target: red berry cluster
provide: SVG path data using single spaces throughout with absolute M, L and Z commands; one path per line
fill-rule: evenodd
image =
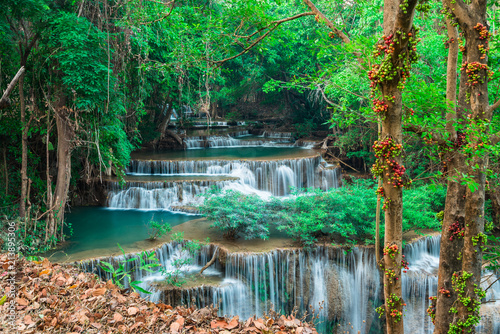
M 382 36 L 383 40 L 383 43 L 381 43 L 377 44 L 377 49 L 375 52 L 375 56 L 380 56 L 381 52 L 385 52 L 387 54 L 391 54 L 394 52 L 394 48 L 395 42 L 393 38 L 394 37 L 393 33 L 388 36 Z
M 444 44 L 445 44 L 445 48 L 448 49 L 450 44 L 454 43 L 454 38 L 452 38 L 448 40 L 445 39 Z
M 387 255 L 392 259 L 395 259 L 396 254 L 400 253 L 399 252 L 398 247 L 396 244 L 391 244 L 393 245 L 386 245 L 388 246 L 384 247 L 383 252 L 384 256 Z
M 457 220 L 456 222 L 450 225 L 448 229 L 451 234 L 449 240 L 452 241 L 454 237 L 459 237 L 457 238 L 463 237 L 465 232 L 465 228 L 461 226 L 461 225 Z
M 480 23 L 477 23 L 475 27 L 474 25 L 474 29 L 478 31 L 480 36 L 479 35 L 479 39 L 484 40 L 488 40 L 491 36 L 491 34 L 486 26 Z
M 376 194 L 382 196 L 380 197 L 384 197 L 384 191 L 383 187 L 378 187 L 376 191 L 375 192 Z
M 372 168 L 372 174 L 376 176 L 383 176 L 384 170 L 385 170 L 386 175 L 389 179 L 388 183 L 391 183 L 395 188 L 404 186 L 403 181 L 403 175 L 405 174 L 406 168 L 393 159 L 401 154 L 402 146 L 401 144 L 396 144 L 392 138 L 387 138 L 381 141 L 376 141 L 372 147 L 375 153 L 376 158 L 378 159 Z
M 402 150 L 402 144 L 396 144 L 392 138 L 389 137 L 381 141 L 375 141 L 372 147 L 373 148 L 375 152 L 375 156 L 378 158 L 385 159 L 394 158 L 400 155 Z
M 409 262 L 404 259 L 405 255 L 402 255 L 403 259 L 401 260 L 401 264 L 402 268 L 404 268 L 403 272 L 406 273 L 409 268 Z
M 427 310 L 428 315 L 431 317 L 433 325 L 435 322 L 435 316 L 436 310 L 437 296 L 432 296 L 428 298 L 431 302 L 431 303 Z
M 386 112 L 388 108 L 388 106 L 385 102 L 385 101 L 377 99 L 374 99 L 373 102 L 373 111 L 377 114 L 382 114 Z
M 451 295 L 450 291 L 446 289 L 443 287 L 442 286 L 439 290 L 439 292 L 447 297 L 451 297 Z
M 465 133 L 459 132 L 457 132 L 457 138 L 454 144 L 455 149 L 456 148 L 459 148 L 465 144 L 466 137 Z
M 484 83 L 484 77 L 481 76 L 479 72 L 483 70 L 488 71 L 488 66 L 479 62 L 474 62 L 470 63 L 464 62 L 464 63 L 461 68 L 461 71 L 465 71 L 468 77 L 468 82 L 465 84 L 469 86 L 474 86 L 478 84 L 479 83 Z

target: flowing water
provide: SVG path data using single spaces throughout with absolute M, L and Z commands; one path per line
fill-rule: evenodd
M 372 248 L 354 248 L 348 252 L 338 248 L 320 246 L 311 251 L 296 249 L 282 249 L 264 253 L 227 253 L 223 264 L 217 261 L 211 270 L 204 273 L 212 279 L 210 284 L 190 285 L 172 295 L 172 291 L 149 286 L 153 294 L 146 297 L 154 301 L 188 304 L 194 303 L 199 307 L 218 304 L 220 315 L 237 315 L 244 319 L 273 309 L 285 313 L 291 313 L 295 308 L 300 316 L 312 310 L 318 318 L 317 327 L 320 333 L 359 333 L 382 333 L 381 324 L 374 309 L 381 304 L 382 287 Z M 437 292 L 437 269 L 439 257 L 439 236 L 422 239 L 405 247 L 404 253 L 411 269 L 402 277 L 403 297 L 407 305 L 404 312 L 405 333 L 432 334 L 433 326 L 426 312 L 429 302 L 428 298 Z M 483 319 L 477 329 L 480 334 L 500 334 L 500 301 L 494 301 L 500 297 L 500 282 L 496 282 L 488 291 L 485 304 L 481 308 Z M 170 269 L 173 258 L 185 256 L 179 244 L 172 243 L 155 250 L 165 267 Z M 209 260 L 214 252 L 218 251 L 216 247 L 205 246 L 186 270 L 186 275 L 199 269 Z M 136 271 L 136 278 L 148 282 L 161 280 L 161 274 L 146 276 Z M 87 271 L 96 270 L 99 259 L 82 264 Z M 496 276 L 485 273 L 484 289 L 493 282 Z M 116 258 L 109 261 L 120 261 Z
M 128 176 L 124 187 L 116 181 L 108 181 L 107 206 L 116 209 L 167 210 L 178 210 L 179 208 L 196 206 L 203 201 L 203 196 L 210 188 L 231 189 L 247 194 L 256 194 L 264 198 L 289 195 L 293 188 L 317 188 L 325 190 L 338 187 L 340 176 L 340 169 L 327 165 L 315 150 L 293 147 L 228 147 L 215 149 L 160 152 L 145 152 L 135 153 L 127 171 Z

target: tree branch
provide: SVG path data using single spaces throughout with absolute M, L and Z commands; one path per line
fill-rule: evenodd
M 271 22 L 266 28 L 269 29 L 267 32 L 259 37 L 252 43 L 247 47 L 243 48 L 241 52 L 235 55 L 221 60 L 215 61 L 213 63 L 217 64 L 216 68 L 220 67 L 225 62 L 236 58 L 246 53 L 260 42 L 266 37 L 280 25 L 285 22 L 297 19 L 301 17 L 313 15 L 315 14 L 312 12 L 306 12 L 304 13 L 298 14 L 291 17 L 286 18 L 276 21 Z M 244 36 L 243 38 L 249 37 L 255 35 L 255 33 L 248 36 Z M 261 29 L 257 32 L 263 31 L 265 29 Z
M 309 0 L 303 0 L 304 3 L 309 7 L 312 12 L 324 21 L 327 26 L 328 27 L 341 39 L 343 43 L 350 43 L 350 39 L 343 32 L 337 28 L 335 26 L 314 4 Z
M 463 0 L 443 0 L 443 3 L 451 12 L 458 20 L 460 25 L 464 24 L 471 27 L 474 25 L 471 18 L 470 11 L 468 5 L 465 4 Z
M 175 1 L 177 0 L 173 0 L 167 3 L 160 3 L 169 6 L 171 6 L 169 12 L 164 14 L 164 15 L 159 18 L 155 20 L 141 23 L 140 24 L 144 25 L 153 23 L 158 22 L 170 16 L 175 6 Z M 161 2 L 153 1 L 151 2 L 159 3 Z M 150 1 L 152 0 L 147 0 Z
M 407 124 L 405 125 L 404 126 L 404 130 L 420 135 L 424 133 L 425 132 L 431 135 L 431 139 L 436 142 L 441 146 L 446 146 L 448 143 L 442 136 L 437 133 L 433 132 L 432 133 L 426 129 L 418 125 L 412 124 Z
M 496 109 L 500 107 L 500 98 L 499 100 L 494 103 L 494 104 L 490 106 L 488 112 L 490 113 L 494 111 Z
M 218 252 L 218 250 L 216 250 L 213 255 L 210 261 L 202 268 L 198 274 L 199 275 L 201 275 L 203 272 L 204 271 L 214 263 L 216 259 Z
M 0 100 L 0 109 L 3 109 L 8 107 L 11 103 L 9 97 L 10 94 L 23 73 L 25 72 L 25 67 L 21 66 L 17 73 L 12 80 L 5 91 L 4 91 L 3 95 Z

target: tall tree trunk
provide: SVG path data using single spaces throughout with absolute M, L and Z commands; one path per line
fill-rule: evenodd
M 161 124 L 159 125 L 158 129 L 160 133 L 162 138 L 165 137 L 166 133 L 166 131 L 170 122 L 170 119 L 173 112 L 173 105 L 172 101 L 169 101 L 168 103 L 168 107 Z
M 22 154 L 21 177 L 21 196 L 19 210 L 19 214 L 22 219 L 24 219 L 26 215 L 27 186 L 28 182 L 27 171 L 27 156 L 28 126 L 26 122 L 26 109 L 24 91 L 24 79 L 26 73 L 22 72 L 19 81 L 19 87 L 20 105 L 22 133 Z
M 485 172 L 488 162 L 487 145 L 489 133 L 487 124 L 491 118 L 492 110 L 489 106 L 487 85 L 488 77 L 487 55 L 489 35 L 486 17 L 486 0 L 474 0 L 468 5 L 462 0 L 442 0 L 448 15 L 457 20 L 465 39 L 466 61 L 464 67 L 467 71 L 468 94 L 470 98 L 470 122 L 467 132 L 467 141 L 465 149 L 467 156 L 467 184 L 465 204 L 464 244 L 462 254 L 462 270 L 453 274 L 453 284 L 457 294 L 456 305 L 453 310 L 455 316 L 448 332 L 453 333 L 465 332 L 474 333 L 475 327 L 479 322 L 479 310 L 483 294 L 480 289 L 482 258 L 482 246 L 484 246 L 484 233 Z
M 69 112 L 65 105 L 66 100 L 64 94 L 60 92 L 59 100 L 56 105 L 55 112 L 57 131 L 57 181 L 53 200 L 53 204 L 55 215 L 55 223 L 50 233 L 52 237 L 57 237 L 58 228 L 60 225 L 60 235 L 62 241 L 63 237 L 62 233 L 64 221 L 64 212 L 68 195 L 71 176 L 71 152 L 73 135 L 73 130 L 69 118 Z
M 401 281 L 402 257 L 402 189 L 404 185 L 403 176 L 405 169 L 402 163 L 402 90 L 409 73 L 411 65 L 416 59 L 416 45 L 418 41 L 415 30 L 412 25 L 417 0 L 384 0 L 384 33 L 383 40 L 378 42 L 376 46 L 383 58 L 381 64 L 375 65 L 369 73 L 374 96 L 373 109 L 382 118 L 382 125 L 380 139 L 373 145 L 377 160 L 372 172 L 382 178 L 383 187 L 378 189 L 378 193 L 384 196 L 385 221 L 384 254 L 380 264 L 384 272 L 384 294 L 385 302 L 384 309 L 386 316 L 387 334 L 404 334 L 403 317 L 403 305 Z
M 450 311 L 456 299 L 456 293 L 452 285 L 452 277 L 453 273 L 460 271 L 462 264 L 460 254 L 463 246 L 462 229 L 465 225 L 465 187 L 458 180 L 465 171 L 463 162 L 465 158 L 462 152 L 463 139 L 461 134 L 457 134 L 455 123 L 464 114 L 457 109 L 457 94 L 456 90 L 457 82 L 458 46 L 458 31 L 448 17 L 446 23 L 448 32 L 449 46 L 447 66 L 447 92 L 446 96 L 448 107 L 446 118 L 447 122 L 446 127 L 449 144 L 443 157 L 447 170 L 447 193 L 442 227 L 440 257 L 440 264 L 438 272 L 438 290 L 435 303 L 435 313 L 433 314 L 431 305 L 431 316 L 435 325 L 434 333 L 448 333 L 449 325 L 453 320 L 453 315 Z M 465 71 L 461 77 L 461 92 L 460 96 L 464 98 L 464 83 L 467 79 Z

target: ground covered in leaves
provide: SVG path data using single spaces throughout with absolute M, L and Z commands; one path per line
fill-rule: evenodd
M 4 333 L 161 333 L 217 333 L 221 334 L 238 333 L 291 333 L 302 334 L 317 333 L 311 325 L 292 316 L 270 314 L 261 318 L 252 318 L 242 322 L 236 317 L 232 318 L 218 317 L 216 309 L 210 308 L 199 309 L 183 307 L 173 307 L 160 303 L 156 304 L 142 299 L 138 293 L 121 290 L 110 281 L 104 283 L 94 274 L 81 272 L 77 267 L 50 263 L 47 259 L 37 262 L 31 262 L 24 259 L 15 259 L 15 266 L 8 258 L 6 254 L 1 254 L 0 259 L 0 322 Z

